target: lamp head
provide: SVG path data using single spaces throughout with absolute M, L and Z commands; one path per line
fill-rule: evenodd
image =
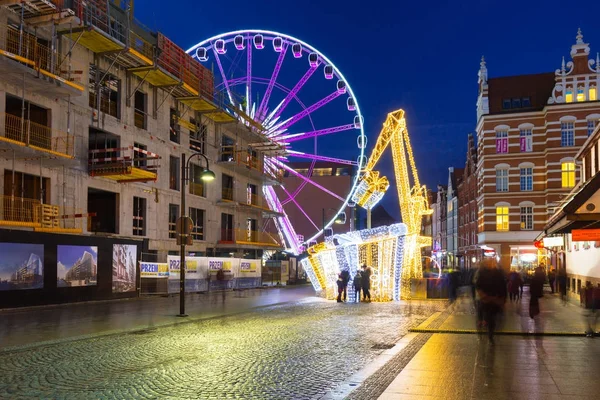
M 202 171 L 200 178 L 202 181 L 209 182 L 214 180 L 215 178 L 215 173 L 208 169 L 206 169 Z

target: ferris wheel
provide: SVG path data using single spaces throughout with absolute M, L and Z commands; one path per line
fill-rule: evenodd
M 365 166 L 367 161 L 364 153 L 367 141 L 363 129 L 363 120 L 357 100 L 348 82 L 337 67 L 324 55 L 314 47 L 292 36 L 268 30 L 240 30 L 217 35 L 202 41 L 186 51 L 215 74 L 215 96 L 225 100 L 233 115 L 252 129 L 260 128 L 260 134 L 284 150 L 278 153 L 264 153 L 264 169 L 284 170 L 289 176 L 299 178 L 293 188 L 264 186 L 263 191 L 269 207 L 280 215 L 274 219 L 281 236 L 285 239 L 289 251 L 300 253 L 303 245 L 311 243 L 333 224 L 351 202 L 351 197 L 360 180 L 359 168 L 351 178 L 351 185 L 347 193 L 336 193 L 312 179 L 318 161 L 332 162 L 352 166 Z M 337 213 L 323 225 L 321 221 L 315 222 L 301 206 L 298 199 L 307 188 L 317 188 L 335 200 Z M 299 237 L 289 215 L 292 208 L 296 208 L 294 222 L 298 224 L 297 215 L 309 221 L 310 232 Z M 290 164 L 302 160 L 307 167 L 299 171 Z

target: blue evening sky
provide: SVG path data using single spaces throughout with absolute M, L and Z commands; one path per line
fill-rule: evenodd
M 97 251 L 98 251 L 96 246 L 91 247 L 89 246 L 57 246 L 57 262 L 61 263 L 69 270 L 77 260 L 83 255 L 85 251 L 89 252 L 97 263 Z
M 300 38 L 326 54 L 346 77 L 357 98 L 365 120 L 366 133 L 372 145 L 377 136 L 387 113 L 398 108 L 404 108 L 421 180 L 429 187 L 447 183 L 447 167 L 464 167 L 467 133 L 474 131 L 476 120 L 477 74 L 481 56 L 485 55 L 490 77 L 547 72 L 559 68 L 563 55 L 569 60 L 570 47 L 575 41 L 577 27 L 581 28 L 594 56 L 600 49 L 600 2 L 572 3 L 554 0 L 534 1 L 491 0 L 487 1 L 367 1 L 363 0 L 253 1 L 230 0 L 226 2 L 189 0 L 172 1 L 170 6 L 159 0 L 136 1 L 135 17 L 152 29 L 161 31 L 185 49 L 215 34 L 249 28 L 274 30 Z M 393 186 L 384 200 L 384 204 L 394 217 L 400 215 Z M 356 144 L 353 133 L 352 140 L 338 142 L 342 156 L 356 150 Z M 389 156 L 383 162 L 383 171 L 392 179 L 391 160 Z

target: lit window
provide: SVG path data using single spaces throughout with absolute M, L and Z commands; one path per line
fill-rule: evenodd
M 498 206 L 500 207 L 496 207 L 496 227 L 497 231 L 508 231 L 509 229 L 509 208 L 506 206 Z
M 529 167 L 530 168 L 521 168 L 520 171 L 520 190 L 523 191 L 532 191 L 533 189 L 533 169 Z
M 594 120 L 588 120 L 587 123 L 587 132 L 588 138 L 592 134 L 594 130 L 596 125 L 596 121 Z
M 524 129 L 520 131 L 520 146 L 521 152 L 531 152 L 532 150 L 532 130 L 530 129 Z
M 573 102 L 573 95 L 572 88 L 567 88 L 566 93 L 565 99 L 566 103 L 570 103 Z
M 564 162 L 561 164 L 562 188 L 571 188 L 575 186 L 575 162 Z
M 497 192 L 507 192 L 508 190 L 508 169 L 504 168 L 501 168 L 496 170 L 496 188 Z
M 561 146 L 564 147 L 570 146 L 574 146 L 574 123 L 572 122 L 565 122 L 561 123 Z
M 497 153 L 508 153 L 508 131 L 497 131 L 496 134 L 496 147 Z
M 577 102 L 582 102 L 586 100 L 584 89 L 583 87 L 578 87 L 577 92 Z
M 589 100 L 591 101 L 595 101 L 598 99 L 597 96 L 597 91 L 596 87 L 593 86 L 589 88 Z
M 533 230 L 533 207 L 528 206 L 530 207 L 520 207 L 521 230 Z

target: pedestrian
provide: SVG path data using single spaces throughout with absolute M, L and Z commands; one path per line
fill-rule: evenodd
M 519 296 L 519 300 L 522 300 L 523 296 L 523 290 L 525 283 L 525 271 L 521 270 L 519 274 L 520 279 Z
M 492 259 L 487 259 L 482 262 L 476 282 L 476 287 L 480 312 L 479 314 L 487 327 L 489 343 L 494 345 L 494 333 L 499 315 L 503 310 L 506 299 L 506 281 L 503 273 L 498 267 L 496 260 Z
M 560 267 L 557 275 L 558 289 L 560 294 L 561 300 L 563 305 L 566 305 L 567 301 L 567 291 L 566 287 L 567 279 L 566 268 L 564 267 Z
M 539 298 L 543 297 L 543 286 L 545 282 L 545 275 L 542 265 L 535 268 L 533 276 L 530 283 L 530 301 L 529 310 L 530 318 L 534 319 L 540 313 Z
M 337 301 L 338 303 L 343 302 L 342 299 L 342 295 L 344 288 L 344 281 L 341 274 L 339 274 L 338 277 L 337 282 L 337 286 L 338 292 Z
M 586 287 L 586 296 L 588 291 L 592 292 L 591 293 L 591 308 L 589 312 L 587 320 L 588 324 L 588 328 L 586 330 L 586 336 L 593 338 L 597 333 L 596 328 L 599 315 L 598 309 L 600 308 L 600 283 L 597 288 L 594 288 L 590 282 L 587 282 Z
M 361 270 L 358 270 L 355 275 L 353 279 L 353 284 L 355 292 L 355 302 L 360 302 L 361 297 L 360 297 L 362 286 Z
M 361 280 L 363 295 L 363 301 L 371 301 L 370 288 L 370 283 L 371 285 L 370 279 L 372 272 L 371 268 L 364 264 L 362 267 Z
M 347 288 L 350 278 L 350 273 L 348 269 L 346 269 L 341 272 L 341 276 L 343 280 L 343 301 L 345 302 L 347 299 Z
M 555 290 L 555 286 L 556 274 L 554 269 L 551 265 L 551 268 L 548 274 L 548 279 L 551 291 L 551 294 L 554 294 Z
M 519 274 L 514 270 L 509 274 L 508 287 L 509 297 L 511 302 L 519 300 L 519 292 L 522 285 L 522 280 Z

